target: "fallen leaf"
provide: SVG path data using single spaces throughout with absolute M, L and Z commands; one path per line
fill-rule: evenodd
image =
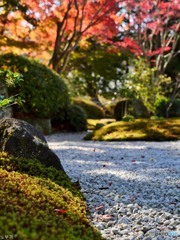
M 62 209 L 54 209 L 54 212 L 57 212 L 58 215 L 65 215 L 67 211 Z
M 103 205 L 101 205 L 97 207 L 96 206 L 95 210 L 100 210 L 104 209 L 105 206 Z
M 111 219 L 113 219 L 111 218 L 113 217 L 108 214 L 104 215 L 100 215 L 99 214 L 98 219 L 102 221 L 107 221 Z

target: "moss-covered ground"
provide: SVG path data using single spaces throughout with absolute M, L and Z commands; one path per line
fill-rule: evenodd
M 69 179 L 66 175 L 52 167 L 48 168 L 43 165 L 37 160 L 33 159 L 15 158 L 6 154 L 7 153 L 0 152 L 0 232 L 0 236 L 3 237 L 13 238 L 19 240 L 53 240 L 57 239 L 62 240 L 99 240 L 103 239 L 98 231 L 92 227 L 86 216 L 86 206 L 83 196 L 77 187 Z
M 176 140 L 180 140 L 180 119 L 174 119 L 138 119 L 126 122 L 124 121 L 118 121 L 116 122 L 111 120 L 111 123 L 107 123 L 107 120 L 104 120 L 105 125 L 100 128 L 96 130 L 95 127 L 99 122 L 98 120 L 88 119 L 89 130 L 90 129 L 95 131 L 88 133 L 85 139 L 88 140 L 112 141 L 138 141 L 136 140 L 142 141 L 146 140 L 147 141 L 163 141 Z M 102 119 L 100 123 L 103 123 Z

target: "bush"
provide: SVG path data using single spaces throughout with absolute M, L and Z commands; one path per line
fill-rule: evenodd
M 74 104 L 78 105 L 83 108 L 86 113 L 87 117 L 87 118 L 92 119 L 99 119 L 104 118 L 104 112 L 101 107 L 98 106 L 98 105 L 91 101 L 86 99 L 77 98 L 73 100 Z
M 166 109 L 168 101 L 168 99 L 164 97 L 160 98 L 155 102 L 156 111 L 155 109 L 155 115 L 159 117 L 165 117 L 166 115 Z
M 160 99 L 156 104 L 156 115 L 162 117 L 180 117 L 180 99 L 177 99 L 173 101 L 168 101 L 167 99 L 163 98 L 164 99 Z
M 70 105 L 65 109 L 63 113 L 62 112 L 57 115 L 56 118 L 52 119 L 51 124 L 52 122 L 52 126 L 55 132 L 62 131 L 76 131 L 74 132 L 81 131 L 86 131 L 87 129 L 87 116 L 84 110 L 80 106 L 73 104 L 71 105 Z
M 14 104 L 21 104 L 21 99 L 17 96 L 8 96 L 7 87 L 5 86 L 15 86 L 19 84 L 19 83 L 24 80 L 22 79 L 20 74 L 18 73 L 13 73 L 12 71 L 8 70 L 0 70 L 0 105 L 0 110 L 8 107 Z
M 9 94 L 14 95 L 18 94 L 25 102 L 20 110 L 24 114 L 29 114 L 35 117 L 51 118 L 53 115 L 58 114 L 59 111 L 64 109 L 69 103 L 69 99 L 67 86 L 64 82 L 56 73 L 49 69 L 44 65 L 38 62 L 21 56 L 16 55 L 9 53 L 11 54 L 0 55 L 0 66 L 2 69 L 6 69 L 10 70 L 14 72 L 18 72 L 21 74 L 24 81 L 20 82 L 19 86 L 14 88 L 8 87 Z
M 172 104 L 170 107 L 168 114 L 168 117 L 180 117 L 180 99 L 177 99 L 171 102 Z
M 67 121 L 69 124 L 69 126 L 70 130 L 75 131 L 83 131 L 87 130 L 87 116 L 84 110 L 80 106 L 73 104 L 72 105 L 71 104 L 67 110 Z

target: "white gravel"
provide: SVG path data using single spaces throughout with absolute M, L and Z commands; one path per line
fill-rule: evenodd
M 161 240 L 180 239 L 180 175 L 180 141 L 170 142 L 101 142 L 83 141 L 82 139 L 85 133 L 79 134 L 54 134 L 46 137 L 50 147 L 60 158 L 63 166 L 67 174 L 71 177 L 72 181 L 79 181 L 83 192 L 86 198 L 88 215 L 92 224 L 96 226 L 107 240 L 134 240 L 138 239 L 149 240 Z

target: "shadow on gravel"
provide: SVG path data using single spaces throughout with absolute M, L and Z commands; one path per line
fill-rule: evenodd
M 178 195 L 179 187 L 177 184 L 179 167 L 178 160 L 180 156 L 179 142 L 174 142 L 170 144 L 167 142 L 160 143 L 156 142 L 146 143 L 148 142 L 120 142 L 116 143 L 112 142 L 87 142 L 83 141 L 79 142 L 60 142 L 59 140 L 48 142 L 51 148 L 52 148 L 60 158 L 62 163 L 69 171 L 73 170 L 77 178 L 81 175 L 89 179 L 91 183 L 85 191 L 95 194 L 102 195 L 102 201 L 108 201 L 105 196 L 103 191 L 110 190 L 115 196 L 119 194 L 119 203 L 121 202 L 125 204 L 136 203 L 141 206 L 147 206 L 147 208 L 155 208 L 162 209 L 173 214 L 176 210 L 176 205 L 178 202 Z M 86 182 L 82 182 L 82 179 L 80 179 L 81 184 L 86 186 Z

